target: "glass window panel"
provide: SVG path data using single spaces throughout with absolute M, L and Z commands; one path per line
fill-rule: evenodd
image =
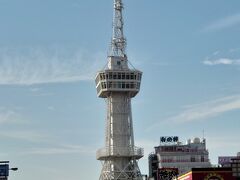
M 109 79 L 112 79 L 112 72 L 109 72 Z
M 121 73 L 118 73 L 118 79 L 121 79 Z
M 134 73 L 131 73 L 130 75 L 130 79 L 134 79 Z
M 122 86 L 121 82 L 118 82 L 118 88 L 121 88 L 121 84 Z
M 125 73 L 122 73 L 122 79 L 126 79 Z

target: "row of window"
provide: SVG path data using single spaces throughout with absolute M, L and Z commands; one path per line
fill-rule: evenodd
M 126 82 L 128 83 L 122 82 L 109 82 L 105 83 L 107 82 L 103 82 L 102 81 L 101 86 L 103 89 L 110 88 L 117 89 L 115 88 L 122 89 L 138 89 L 140 88 L 140 84 L 139 82 L 135 83 L 137 82 Z
M 132 72 L 108 72 L 104 73 L 100 73 L 98 77 L 99 80 L 112 79 L 121 79 L 126 80 L 124 79 L 131 80 L 139 80 L 140 82 L 141 78 L 141 73 L 135 72 L 136 73 Z

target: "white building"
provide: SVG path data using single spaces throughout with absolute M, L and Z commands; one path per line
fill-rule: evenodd
M 178 141 L 178 137 L 161 137 L 160 142 L 161 140 L 160 146 L 155 147 L 155 154 L 158 162 L 157 165 L 159 166 L 151 169 L 162 168 L 178 168 L 179 174 L 181 174 L 187 171 L 191 170 L 191 168 L 210 167 L 211 167 L 211 164 L 209 158 L 209 153 L 207 149 L 206 148 L 206 139 L 200 140 L 199 138 L 195 138 L 192 140 L 189 139 L 186 144 L 184 144 Z

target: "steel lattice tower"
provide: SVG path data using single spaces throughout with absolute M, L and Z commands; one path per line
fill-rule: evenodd
M 128 66 L 128 60 L 125 52 L 126 42 L 123 31 L 123 19 L 122 15 L 123 7 L 122 0 L 114 0 L 113 36 L 112 37 L 110 53 L 108 57 L 108 67 L 97 73 L 96 80 L 96 87 L 98 96 L 106 99 L 107 105 L 107 113 L 105 135 L 105 147 L 98 150 L 96 155 L 98 160 L 101 160 L 103 167 L 99 180 L 142 180 L 142 178 L 137 161 L 143 157 L 143 149 L 135 146 L 134 143 L 133 127 L 131 105 L 131 98 L 135 97 L 139 91 L 141 82 L 142 72 L 135 69 L 130 69 Z

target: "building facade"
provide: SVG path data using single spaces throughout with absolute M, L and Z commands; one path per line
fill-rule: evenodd
M 211 164 L 209 158 L 209 153 L 207 149 L 206 148 L 206 139 L 200 140 L 199 138 L 195 138 L 192 140 L 189 139 L 186 144 L 179 142 L 178 137 L 174 136 L 176 137 L 161 137 L 160 140 L 160 145 L 156 147 L 155 148 L 155 152 L 149 156 L 149 169 L 149 176 L 155 177 L 154 176 L 156 175 L 155 170 L 159 168 L 177 168 L 179 174 L 185 173 L 193 168 L 198 168 L 211 167 Z M 156 160 L 157 158 L 157 163 L 152 163 L 154 162 L 150 159 Z

